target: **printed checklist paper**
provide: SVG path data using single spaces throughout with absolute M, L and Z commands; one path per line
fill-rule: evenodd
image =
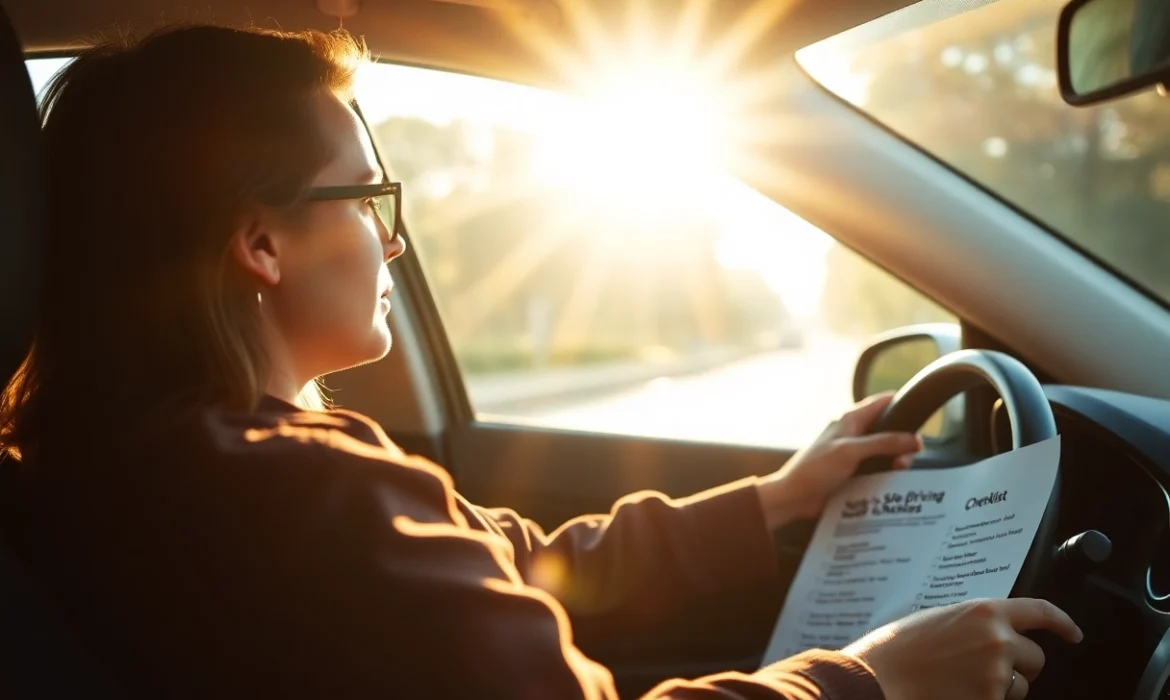
M 765 665 L 812 648 L 840 649 L 874 629 L 919 610 L 976 598 L 1003 598 L 1008 595 L 1033 540 L 1056 479 L 1060 453 L 1059 437 L 966 466 L 948 469 L 889 472 L 854 478 L 828 503 L 795 578 L 764 657 Z

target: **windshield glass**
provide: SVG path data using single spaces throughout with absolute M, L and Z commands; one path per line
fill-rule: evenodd
M 1055 67 L 1056 22 L 1065 0 L 1000 0 L 952 17 L 862 44 L 843 36 L 800 51 L 797 58 L 808 73 L 831 91 L 1027 213 L 1163 301 L 1170 300 L 1170 238 L 1166 231 L 1170 217 L 1170 103 L 1152 91 L 1088 108 L 1072 108 L 1060 98 Z

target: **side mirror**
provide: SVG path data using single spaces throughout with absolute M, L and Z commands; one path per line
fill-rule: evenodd
M 1170 80 L 1170 4 L 1164 0 L 1073 0 L 1062 10 L 1057 31 L 1057 57 L 1059 82 L 1062 96 L 1069 104 L 1080 106 L 1089 105 L 1131 94 Z
M 856 364 L 853 382 L 853 393 L 855 402 L 879 393 L 898 390 L 926 366 L 942 356 L 961 349 L 961 328 L 956 324 L 939 323 L 903 327 L 878 336 L 864 349 Z M 940 446 L 961 437 L 964 423 L 964 403 L 961 395 L 950 401 L 926 422 L 921 433 L 928 446 Z

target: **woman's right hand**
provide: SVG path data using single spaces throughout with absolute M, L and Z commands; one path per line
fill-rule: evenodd
M 1043 651 L 1036 643 L 1022 635 L 1024 631 L 1046 629 L 1074 644 L 1081 641 L 1083 633 L 1065 612 L 1045 600 L 1020 598 L 1001 600 L 974 600 L 920 612 L 878 629 L 841 651 L 867 663 L 874 672 L 887 700 L 932 700 L 938 698 L 953 700 L 1020 700 L 1026 696 L 1030 684 L 1039 674 L 1045 662 Z

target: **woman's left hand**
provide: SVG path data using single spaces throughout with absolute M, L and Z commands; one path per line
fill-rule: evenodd
M 869 428 L 889 404 L 893 393 L 872 396 L 858 404 L 836 421 L 829 425 L 815 441 L 792 457 L 780 470 L 760 479 L 757 486 L 769 529 L 773 530 L 793 520 L 819 517 L 829 497 L 853 475 L 861 463 L 872 457 L 894 457 L 894 469 L 906 469 L 922 447 L 921 439 L 911 433 L 888 433 L 866 434 Z

